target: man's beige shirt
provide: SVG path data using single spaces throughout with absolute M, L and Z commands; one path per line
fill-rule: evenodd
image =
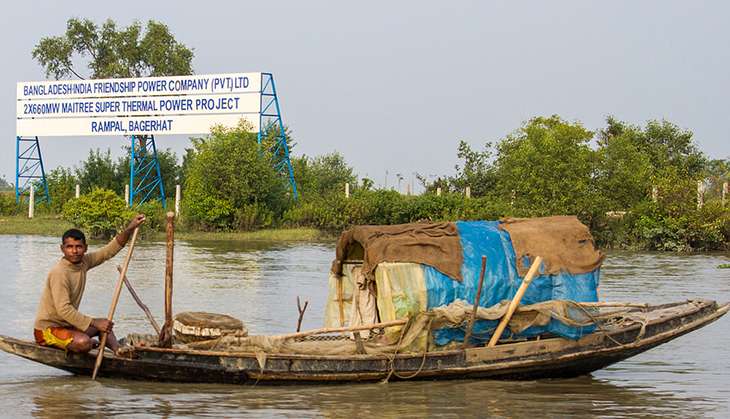
M 74 264 L 62 257 L 49 272 L 42 294 L 34 327 L 40 330 L 50 327 L 73 327 L 84 332 L 91 324 L 92 318 L 79 312 L 78 310 L 86 284 L 86 274 L 88 270 L 102 263 L 116 255 L 123 248 L 114 237 L 111 242 L 96 251 L 85 254 L 81 262 Z

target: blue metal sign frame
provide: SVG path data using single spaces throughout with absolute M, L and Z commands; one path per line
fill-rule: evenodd
M 31 183 L 40 183 L 43 187 L 45 194 L 45 198 L 36 198 L 36 202 L 45 201 L 50 204 L 50 196 L 41 153 L 37 136 L 29 138 L 16 136 L 16 165 L 15 188 L 16 203 L 19 203 L 22 196 L 29 193 Z
M 261 94 L 259 131 L 257 137 L 258 142 L 261 146 L 263 138 L 275 137 L 270 149 L 273 156 L 272 163 L 276 171 L 287 178 L 290 185 L 293 199 L 298 199 L 298 192 L 290 157 L 290 150 L 281 114 L 273 73 L 261 73 Z M 131 139 L 130 160 L 129 206 L 140 204 L 154 198 L 155 192 L 159 190 L 159 198 L 163 206 L 166 206 L 165 190 L 157 154 L 154 135 L 132 135 Z M 50 204 L 50 197 L 37 136 L 32 138 L 25 138 L 18 136 L 16 143 L 16 180 L 15 184 L 16 202 L 20 201 L 21 196 L 27 192 L 31 182 L 40 180 L 44 188 L 46 201 Z

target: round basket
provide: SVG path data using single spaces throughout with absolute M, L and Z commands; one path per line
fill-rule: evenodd
M 247 336 L 247 329 L 242 321 L 228 315 L 203 312 L 183 312 L 177 314 L 174 318 L 173 327 L 175 338 L 178 342 L 185 343 L 203 341 L 217 338 L 224 335 Z

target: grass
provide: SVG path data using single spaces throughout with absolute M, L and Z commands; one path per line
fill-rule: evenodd
M 722 264 L 718 265 L 717 269 L 730 269 L 730 263 L 725 263 L 727 264 Z
M 280 229 L 268 229 L 255 231 L 211 232 L 192 231 L 180 229 L 175 232 L 175 239 L 191 241 L 253 241 L 286 242 L 332 240 L 336 237 L 312 228 L 284 228 Z M 36 215 L 33 219 L 29 219 L 26 215 L 0 216 L 0 234 L 23 235 L 61 236 L 66 230 L 74 226 L 70 223 L 63 220 L 57 215 Z M 165 241 L 165 233 L 156 231 L 146 235 L 149 239 Z
M 73 225 L 61 219 L 57 216 L 47 215 L 36 215 L 33 219 L 29 219 L 26 215 L 15 215 L 11 216 L 0 216 L 0 234 L 60 236 L 68 229 L 73 227 Z
M 332 240 L 333 236 L 323 233 L 316 229 L 308 228 L 284 228 L 280 229 L 269 229 L 253 231 L 213 232 L 185 231 L 175 231 L 175 239 L 194 241 L 199 240 L 204 241 L 257 241 L 280 242 L 311 241 Z M 163 240 L 166 238 L 164 233 L 154 233 L 153 238 Z

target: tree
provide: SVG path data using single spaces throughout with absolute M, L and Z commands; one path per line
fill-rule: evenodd
M 120 184 L 116 172 L 116 168 L 111 156 L 110 150 L 108 148 L 105 155 L 98 148 L 95 150 L 89 150 L 89 154 L 86 160 L 81 163 L 81 167 L 76 169 L 76 175 L 83 193 L 87 193 L 96 188 L 102 188 L 112 190 L 117 193 L 122 193 L 124 183 Z
M 607 121 L 607 127 L 599 132 L 599 137 L 597 155 L 597 166 L 595 178 L 597 188 L 600 192 L 600 197 L 606 201 L 606 208 L 613 210 L 627 210 L 648 197 L 650 193 L 653 168 L 650 157 L 642 150 L 641 145 L 635 139 L 641 135 L 640 130 L 636 127 L 625 125 L 609 117 Z
M 453 191 L 464 191 L 467 186 L 470 186 L 472 197 L 480 197 L 490 194 L 496 185 L 497 181 L 494 167 L 491 162 L 492 154 L 492 144 L 487 141 L 484 151 L 473 151 L 468 143 L 462 140 L 459 144 L 458 148 L 457 157 L 463 161 L 462 165 L 456 165 L 456 176 L 449 178 L 449 182 Z
M 193 51 L 177 41 L 164 24 L 152 20 L 148 20 L 144 33 L 140 22 L 136 21 L 126 28 L 118 28 L 115 22 L 110 19 L 104 22 L 100 27 L 90 20 L 72 18 L 67 21 L 67 29 L 64 35 L 46 37 L 42 38 L 32 51 L 33 56 L 44 68 L 47 76 L 52 76 L 56 79 L 75 77 L 85 78 L 74 65 L 78 57 L 88 60 L 89 78 L 116 78 L 192 74 L 192 65 Z
M 263 143 L 260 147 L 257 142 L 257 134 L 250 132 L 250 127 L 243 122 L 236 128 L 214 127 L 209 138 L 193 138 L 193 149 L 186 155 L 185 170 L 184 198 L 183 202 L 185 214 L 192 223 L 208 229 L 225 229 L 236 228 L 247 229 L 269 225 L 282 214 L 288 203 L 288 179 L 275 171 L 271 163 L 270 144 Z
M 59 167 L 49 172 L 46 176 L 47 184 L 51 200 L 51 204 L 50 208 L 55 212 L 61 212 L 62 209 L 65 203 L 75 197 L 75 187 L 77 183 L 77 179 L 70 169 Z
M 508 136 L 497 145 L 498 153 L 496 165 L 497 188 L 503 198 L 509 199 L 513 190 L 515 195 L 514 206 L 531 215 L 579 214 L 584 216 L 592 212 L 593 196 L 591 183 L 593 170 L 594 154 L 587 142 L 593 137 L 593 133 L 585 128 L 579 123 L 569 123 L 555 115 L 550 117 L 535 117 L 516 132 Z
M 303 197 L 308 198 L 320 197 L 338 193 L 344 194 L 344 184 L 349 183 L 354 188 L 357 184 L 357 177 L 354 173 L 353 168 L 349 166 L 342 155 L 338 151 L 313 158 L 305 156 L 293 160 L 295 172 L 295 176 Z
M 109 189 L 94 188 L 91 192 L 81 195 L 79 199 L 73 199 L 67 202 L 63 208 L 62 217 L 76 226 L 84 229 L 91 238 L 99 238 L 110 237 L 120 230 L 131 217 L 133 213 L 127 206 L 123 198 Z
M 723 183 L 730 181 L 730 159 L 713 159 L 708 161 L 706 168 L 706 176 L 709 182 L 708 189 L 708 197 L 717 197 L 721 196 Z
M 607 128 L 602 131 L 605 138 L 611 138 L 623 136 L 632 142 L 638 149 L 648 157 L 653 169 L 654 174 L 661 172 L 671 166 L 676 169 L 679 173 L 693 178 L 699 176 L 706 167 L 707 160 L 703 153 L 699 151 L 693 139 L 693 133 L 688 130 L 683 130 L 676 125 L 666 120 L 649 120 L 644 128 L 619 121 L 612 117 L 607 117 Z

